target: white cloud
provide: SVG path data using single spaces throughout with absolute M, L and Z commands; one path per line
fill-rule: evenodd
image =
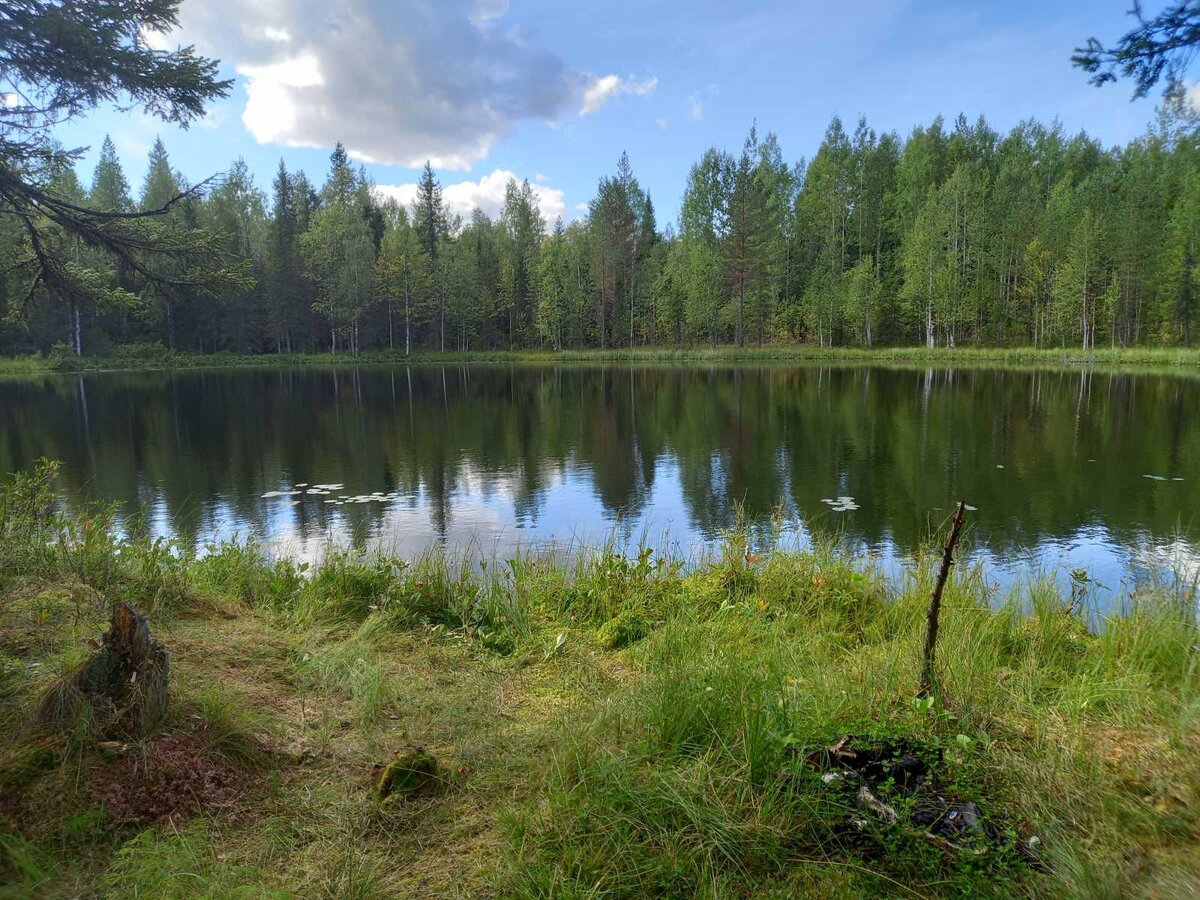
M 661 129 L 666 130 L 668 127 L 669 123 L 666 118 L 656 118 L 655 121 L 656 125 Z
M 639 82 L 631 79 L 626 81 L 626 86 L 629 92 L 639 96 L 647 95 L 655 90 L 658 82 L 657 77 L 652 77 Z
M 698 121 L 704 118 L 704 105 L 696 95 L 690 95 L 687 99 L 687 105 L 689 118 L 694 121 Z
M 657 77 L 652 77 L 639 81 L 631 75 L 624 79 L 614 73 L 600 77 L 594 78 L 585 90 L 583 96 L 583 104 L 580 110 L 580 115 L 587 115 L 597 110 L 612 98 L 620 94 L 629 94 L 644 96 L 654 91 L 657 86 Z
M 139 32 L 139 38 L 146 46 L 154 50 L 163 51 L 173 49 L 173 45 L 167 34 L 144 27 Z
M 279 142 L 292 146 L 321 146 L 293 137 L 301 112 L 296 92 L 306 88 L 319 88 L 325 84 L 318 59 L 311 53 L 260 66 L 239 65 L 237 72 L 245 78 L 247 100 L 242 119 L 247 129 L 259 143 Z
M 475 0 L 471 16 L 471 22 L 480 24 L 503 15 L 508 11 L 509 5 L 508 0 Z
M 441 169 L 464 169 L 487 156 L 490 147 L 525 119 L 551 121 L 579 104 L 592 82 L 553 53 L 533 45 L 522 31 L 503 23 L 508 0 L 236 0 L 192 0 L 181 5 L 179 31 L 144 38 L 155 47 L 194 43 L 201 52 L 220 58 L 245 78 L 246 102 L 242 120 L 256 140 L 288 146 L 328 147 L 340 139 L 356 159 L 416 167 L 428 160 Z M 645 91 L 647 82 L 636 82 L 631 92 Z
M 207 108 L 203 117 L 196 121 L 196 125 L 201 128 L 206 129 L 215 129 L 224 125 L 228 117 L 229 109 L 227 104 L 220 104 L 218 105 L 211 105 Z
M 403 184 L 374 184 L 374 192 L 381 200 L 393 199 L 403 206 L 410 207 L 416 200 L 418 189 L 418 183 L 407 183 Z
M 450 212 L 460 216 L 466 221 L 477 207 L 494 219 L 503 209 L 506 188 L 509 180 L 522 181 L 516 174 L 509 170 L 497 169 L 491 173 L 483 176 L 477 181 L 466 180 L 442 186 L 443 197 Z M 538 198 L 538 206 L 544 220 L 549 226 L 557 218 L 565 215 L 564 191 L 541 185 L 533 189 Z M 395 199 L 402 204 L 408 206 L 415 200 L 417 193 L 417 183 L 408 183 L 397 185 L 377 185 L 375 191 L 382 197 Z
M 574 208 L 577 212 L 581 212 L 585 213 L 589 211 L 589 204 L 586 202 L 580 202 L 576 204 Z
M 580 115 L 587 115 L 597 110 L 608 100 L 617 93 L 621 86 L 621 80 L 619 76 L 611 74 L 596 79 L 584 92 L 583 105 L 580 111 Z
M 1191 109 L 1196 110 L 1200 110 L 1200 81 L 1186 90 L 1186 100 Z
M 535 173 L 534 181 L 538 183 L 543 183 L 547 180 L 547 176 L 543 173 L 539 171 Z

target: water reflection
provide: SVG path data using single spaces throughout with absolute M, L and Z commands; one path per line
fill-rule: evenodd
M 144 508 L 151 528 L 194 545 L 236 534 L 273 542 L 300 556 L 316 556 L 327 543 L 380 544 L 410 556 L 433 544 L 503 552 L 518 544 L 603 540 L 669 542 L 684 552 L 732 527 L 740 507 L 751 523 L 766 523 L 775 512 L 790 522 L 789 538 L 803 545 L 812 530 L 835 529 L 895 567 L 965 498 L 978 509 L 971 514 L 980 556 L 997 577 L 1009 581 L 1030 567 L 1085 568 L 1112 587 L 1168 562 L 1196 560 L 1196 502 L 1200 497 L 1200 382 L 1184 378 L 1075 371 L 929 370 L 809 366 L 740 368 L 441 366 L 385 369 L 303 369 L 47 377 L 0 382 L 0 469 L 13 472 L 43 455 L 64 461 L 63 486 L 69 497 L 117 500 L 125 511 Z M 344 484 L 332 495 L 261 496 L 299 485 Z M 359 503 L 336 499 L 374 492 L 391 497 Z M 852 496 L 850 507 L 822 501 Z

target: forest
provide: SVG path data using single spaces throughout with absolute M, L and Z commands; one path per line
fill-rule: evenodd
M 178 279 L 149 274 L 63 230 L 51 250 L 86 291 L 56 291 L 48 281 L 30 286 L 20 267 L 29 239 L 18 220 L 1 222 L 0 352 L 102 355 L 120 346 L 152 343 L 190 352 L 436 351 L 717 346 L 806 343 L 824 346 L 963 346 L 1104 347 L 1192 345 L 1200 290 L 1200 126 L 1195 112 L 1181 99 L 1165 105 L 1144 137 L 1108 150 L 1086 134 L 1068 135 L 1060 125 L 1025 121 L 1003 135 L 984 121 L 936 119 L 904 136 L 833 118 L 812 158 L 788 162 L 776 136 L 752 126 L 739 151 L 709 148 L 687 173 L 678 222 L 661 226 L 626 154 L 600 182 L 585 214 L 571 222 L 542 220 L 535 185 L 511 181 L 497 219 L 478 210 L 466 221 L 448 211 L 436 172 L 427 164 L 411 207 L 383 197 L 339 143 L 322 185 L 281 163 L 269 188 L 260 187 L 240 158 L 211 182 L 192 185 L 174 169 L 161 138 L 151 150 L 139 191 L 134 189 L 108 138 L 87 186 L 68 155 L 38 173 L 43 191 L 68 203 L 131 215 L 168 208 L 154 228 L 217 250 L 223 278 L 185 277 L 181 254 Z

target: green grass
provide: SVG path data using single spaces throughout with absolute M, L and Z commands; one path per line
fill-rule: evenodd
M 1126 614 L 1105 619 L 1045 580 L 998 598 L 970 568 L 956 570 L 945 592 L 936 699 L 915 703 L 920 642 L 936 553 L 929 553 L 897 584 L 825 543 L 806 553 L 748 554 L 743 535 L 731 534 L 724 550 L 690 566 L 647 550 L 628 558 L 606 547 L 570 562 L 531 554 L 504 562 L 433 555 L 407 563 L 372 554 L 342 553 L 314 572 L 264 558 L 253 546 L 215 546 L 201 559 L 51 517 L 44 509 L 46 472 L 0 491 L 0 896 L 225 897 L 381 897 L 1190 896 L 1200 890 L 1200 677 L 1195 588 L 1145 590 L 1126 598 Z M 137 601 L 172 654 L 172 706 L 158 733 L 106 750 L 86 727 L 39 731 L 28 718 L 44 691 L 83 658 L 114 599 Z M 1042 841 L 1039 865 L 998 843 L 979 854 L 937 846 L 913 830 L 866 817 L 845 788 L 822 780 L 808 756 L 844 737 L 912 748 L 935 766 L 938 789 L 978 803 L 988 821 Z M 99 788 L 122 765 L 149 773 L 164 740 L 186 741 L 198 764 L 241 785 L 234 801 L 206 804 L 207 781 L 169 822 L 116 819 Z M 423 747 L 441 762 L 436 791 L 379 801 L 371 788 L 378 768 L 412 745 Z M 911 800 L 887 794 L 903 813 Z
M 32 375 L 59 372 L 143 371 L 206 368 L 285 367 L 323 367 L 333 365 L 376 365 L 456 363 L 557 364 L 635 363 L 642 364 L 707 364 L 711 365 L 820 362 L 970 366 L 1146 368 L 1165 370 L 1189 370 L 1200 365 L 1200 349 L 1169 347 L 1099 348 L 1085 352 L 1078 348 L 984 347 L 935 348 L 917 347 L 861 348 L 782 344 L 749 347 L 641 348 L 630 350 L 503 351 L 439 352 L 422 350 L 407 356 L 400 352 L 370 351 L 354 356 L 346 353 L 244 354 L 225 352 L 204 355 L 167 349 L 157 344 L 136 344 L 117 348 L 111 355 L 77 357 L 68 353 L 38 354 L 0 359 L 0 375 Z

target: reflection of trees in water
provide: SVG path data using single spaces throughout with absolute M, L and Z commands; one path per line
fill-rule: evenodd
M 585 473 L 607 518 L 643 513 L 661 459 L 674 458 L 691 524 L 711 534 L 732 524 L 736 502 L 752 517 L 765 517 L 782 500 L 807 515 L 842 522 L 820 500 L 850 493 L 862 507 L 844 522 L 867 541 L 890 536 L 904 548 L 920 540 L 960 495 L 979 508 L 975 520 L 981 536 L 998 548 L 1073 533 L 1082 523 L 1100 521 L 1119 532 L 1144 527 L 1159 535 L 1190 527 L 1200 481 L 1200 384 L 1192 380 L 1073 371 L 919 370 L 814 367 L 698 368 L 431 366 L 395 369 L 242 371 L 55 377 L 0 383 L 0 469 L 12 471 L 43 455 L 61 459 L 70 492 L 133 503 L 161 503 L 174 530 L 187 540 L 216 528 L 218 515 L 247 523 L 260 535 L 271 532 L 281 506 L 259 496 L 294 481 L 345 483 L 347 493 L 390 491 L 427 504 L 436 532 L 444 537 L 452 523 L 456 495 L 504 489 L 522 520 L 535 522 L 551 483 L 564 473 Z M 382 506 L 365 504 L 336 507 L 355 540 L 365 540 L 379 524 Z M 329 526 L 331 508 L 316 498 L 293 508 L 302 532 L 317 533 Z M 1183 476 L 1183 482 L 1148 482 L 1143 474 Z

